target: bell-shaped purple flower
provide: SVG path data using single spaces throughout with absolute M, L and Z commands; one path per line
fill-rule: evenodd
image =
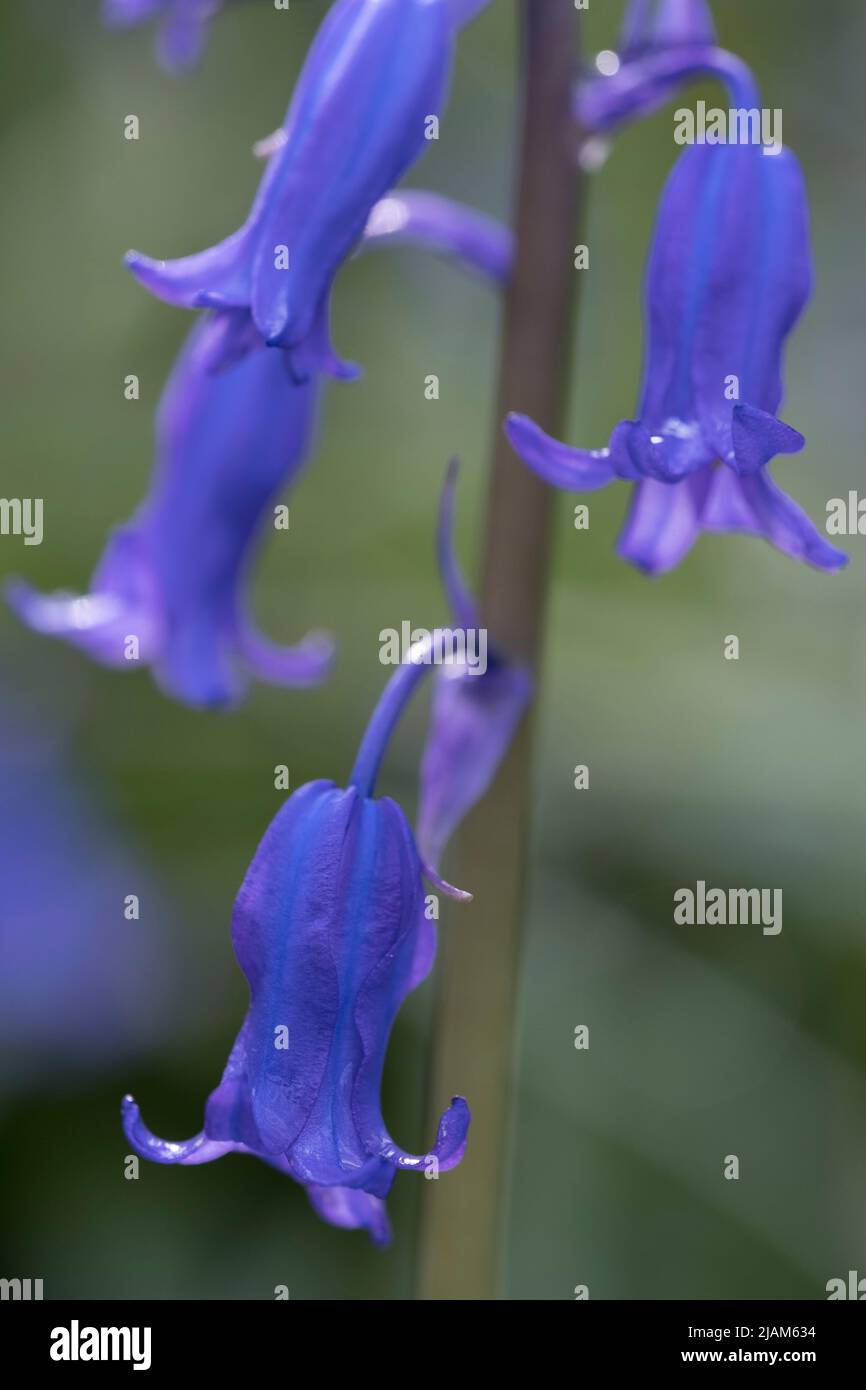
M 552 484 L 576 491 L 598 488 L 617 478 L 637 483 L 619 553 L 650 573 L 669 570 L 684 556 L 701 530 L 745 531 L 762 536 L 786 553 L 829 571 L 846 562 L 771 479 L 766 467 L 773 455 L 800 451 L 804 437 L 776 416 L 783 392 L 782 365 L 784 343 L 810 296 L 811 273 L 806 196 L 799 164 L 788 149 L 770 157 L 757 145 L 689 146 L 676 164 L 663 194 L 646 276 L 647 345 L 638 418 L 618 424 L 606 449 L 574 450 L 550 438 L 524 416 L 510 416 L 506 429 L 514 448 L 538 474 Z
M 533 683 L 529 670 L 488 647 L 485 670 L 466 663 L 445 663 L 437 669 L 433 684 L 429 731 L 421 764 L 417 840 L 425 862 L 437 868 L 446 843 L 459 823 L 487 791 L 511 743 L 518 724 L 532 697 Z M 454 497 L 457 475 L 456 459 L 450 466 L 441 498 L 437 543 L 439 569 L 455 625 L 465 631 L 479 630 L 478 609 L 462 578 L 454 554 Z
M 135 516 L 112 536 L 86 595 L 41 595 L 19 581 L 7 586 L 12 609 L 35 631 L 65 638 L 104 664 L 127 670 L 150 664 L 162 689 L 195 706 L 220 706 L 234 701 L 242 692 L 244 670 L 278 684 L 311 685 L 326 677 L 333 651 L 329 639 L 313 636 L 296 647 L 278 648 L 253 630 L 243 594 L 253 553 L 279 490 L 299 471 L 308 453 L 314 423 L 317 383 L 291 384 L 278 354 L 259 348 L 220 374 L 209 371 L 212 324 L 203 318 L 193 329 L 164 390 L 156 423 L 156 467 L 150 491 Z
M 301 379 L 317 369 L 335 376 L 354 376 L 355 369 L 340 361 L 330 345 L 329 302 L 334 277 L 361 237 L 375 202 L 398 181 L 424 149 L 427 119 L 439 115 L 444 98 L 453 44 L 453 28 L 445 0 L 336 0 L 310 50 L 285 120 L 285 140 L 269 161 L 248 219 L 239 231 L 206 252 L 173 261 L 155 261 L 131 251 L 126 262 L 140 281 L 160 298 L 176 305 L 249 311 L 256 334 L 268 345 L 286 350 L 294 374 Z
M 309 782 L 289 798 L 265 834 L 239 892 L 231 924 L 234 949 L 251 991 L 249 1009 L 218 1088 L 209 1096 L 202 1133 L 180 1144 L 161 1140 L 147 1130 L 131 1097 L 123 1101 L 124 1128 L 130 1144 L 141 1156 L 163 1163 L 199 1164 L 232 1152 L 252 1153 L 308 1187 L 315 1210 L 337 1226 L 364 1226 L 378 1241 L 388 1237 L 383 1202 L 397 1170 L 444 1171 L 460 1163 L 470 1119 L 467 1103 L 457 1096 L 441 1118 L 435 1143 L 426 1154 L 408 1154 L 392 1140 L 383 1121 L 379 1095 L 388 1037 L 401 1001 L 428 974 L 435 952 L 435 927 L 425 915 L 424 871 L 407 818 L 394 800 L 374 797 L 375 780 L 390 734 L 410 694 L 425 672 L 425 652 L 413 650 L 411 663 L 401 666 L 390 680 L 364 736 L 347 790 L 326 781 Z
M 113 535 L 86 595 L 41 595 L 19 580 L 6 587 L 10 604 L 25 623 L 43 634 L 65 638 L 104 664 L 126 669 L 149 663 L 162 689 L 195 706 L 231 704 L 242 692 L 244 672 L 277 684 L 309 686 L 326 677 L 332 644 L 320 635 L 288 649 L 273 645 L 253 630 L 245 613 L 244 590 L 255 551 L 280 491 L 298 476 L 309 454 L 320 382 L 294 382 L 286 370 L 285 356 L 249 339 L 247 314 L 228 310 L 202 319 L 194 328 L 167 383 L 158 414 L 155 475 L 150 491 L 133 519 Z M 438 195 L 410 190 L 390 194 L 373 208 L 359 249 L 402 244 L 424 248 L 496 281 L 506 277 L 512 254 L 511 234 L 486 216 Z
M 117 28 L 131 27 L 156 17 L 161 21 L 157 39 L 157 56 L 162 66 L 170 72 L 180 73 L 194 66 L 201 54 L 209 22 L 223 4 L 225 0 L 103 0 L 103 18 L 108 25 Z

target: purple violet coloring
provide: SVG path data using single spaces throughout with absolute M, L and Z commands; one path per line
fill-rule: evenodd
M 533 682 L 530 670 L 489 647 L 485 670 L 477 670 L 466 664 L 449 663 L 438 667 L 433 680 L 429 731 L 421 763 L 417 839 L 424 861 L 437 869 L 445 844 L 459 823 L 488 790 L 511 743 L 517 727 L 532 698 Z M 454 554 L 454 498 L 457 476 L 456 459 L 450 466 L 441 498 L 437 540 L 439 570 L 455 625 L 464 630 L 478 630 L 479 618 L 475 601 L 463 582 Z
M 106 24 L 117 29 L 131 27 L 155 18 L 160 20 L 157 41 L 157 57 L 162 67 L 176 75 L 185 72 L 198 62 L 202 52 L 209 22 L 222 7 L 224 0 L 103 0 L 103 19 Z
M 425 1154 L 408 1154 L 391 1139 L 381 1114 L 380 1089 L 389 1033 L 402 1001 L 430 971 L 436 950 L 436 926 L 426 915 L 424 876 L 443 889 L 442 881 L 423 867 L 407 818 L 393 799 L 374 797 L 377 774 L 392 731 L 410 695 L 425 674 L 436 632 L 391 677 L 367 728 L 346 790 L 324 780 L 306 784 L 289 797 L 265 834 L 237 896 L 232 922 L 233 947 L 250 989 L 250 1005 L 220 1083 L 207 1102 L 203 1131 L 185 1142 L 159 1140 L 147 1129 L 131 1096 L 123 1099 L 122 1114 L 126 1137 L 137 1154 L 163 1164 L 200 1164 L 233 1152 L 253 1154 L 305 1186 L 317 1213 L 337 1226 L 366 1229 L 378 1244 L 390 1237 L 384 1201 L 397 1170 L 440 1173 L 458 1165 L 464 1153 L 471 1114 L 465 1100 L 456 1096 L 441 1118 L 434 1146 Z
M 343 378 L 356 375 L 358 369 L 340 360 L 330 345 L 330 296 L 335 275 L 361 238 L 374 205 L 421 155 L 432 119 L 437 119 L 444 102 L 453 48 L 453 27 L 446 0 L 339 0 L 328 13 L 310 49 L 284 123 L 285 139 L 274 148 L 247 220 L 240 230 L 207 251 L 177 260 L 154 260 L 130 251 L 126 263 L 139 280 L 160 299 L 187 308 L 205 307 L 241 311 L 251 319 L 251 329 L 266 345 L 285 349 L 293 375 L 302 380 L 315 370 Z
M 669 176 L 660 204 L 645 283 L 647 342 L 638 417 L 618 424 L 606 449 L 577 450 L 548 437 L 526 416 L 510 415 L 505 428 L 516 453 L 547 483 L 576 492 L 597 489 L 618 478 L 636 483 L 631 506 L 618 547 L 619 554 L 650 574 L 670 570 L 685 556 L 701 531 L 742 532 L 763 537 L 783 552 L 825 570 L 837 570 L 847 558 L 828 543 L 808 517 L 771 479 L 767 466 L 774 455 L 800 451 L 804 436 L 776 417 L 783 393 L 782 368 L 784 343 L 810 297 L 812 276 L 805 188 L 799 165 L 789 149 L 768 156 L 759 144 L 688 146 Z

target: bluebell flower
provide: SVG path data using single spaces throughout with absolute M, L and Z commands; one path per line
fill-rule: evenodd
M 659 0 L 656 5 L 647 0 L 633 0 L 627 9 L 614 58 L 605 69 L 596 66 L 578 82 L 575 98 L 575 115 L 582 130 L 598 134 L 610 131 L 628 121 L 646 117 L 667 102 L 680 88 L 700 78 L 711 78 L 726 84 L 733 107 L 749 110 L 760 106 L 758 92 L 750 70 L 738 57 L 718 47 L 708 0 Z
M 437 868 L 445 845 L 456 827 L 489 788 L 513 738 L 518 725 L 532 698 L 533 684 L 530 670 L 489 646 L 485 671 L 474 670 L 468 663 L 449 663 L 438 666 L 433 684 L 429 731 L 421 763 L 417 839 L 424 861 Z M 454 496 L 457 474 L 456 460 L 450 466 L 442 496 L 437 537 L 438 564 L 456 628 L 477 630 L 480 622 L 477 606 L 462 578 L 454 555 Z
M 428 118 L 440 116 L 452 57 L 453 29 L 446 0 L 336 0 L 314 40 L 286 116 L 284 142 L 269 161 L 249 216 L 240 230 L 208 251 L 174 261 L 156 261 L 130 251 L 126 262 L 138 279 L 157 296 L 178 306 L 242 310 L 250 314 L 254 331 L 268 346 L 283 348 L 298 379 L 318 370 L 338 377 L 355 376 L 357 370 L 339 359 L 330 344 L 329 309 L 333 278 L 360 239 L 374 205 L 399 179 L 425 148 Z
M 792 556 L 829 571 L 846 563 L 801 510 L 772 480 L 766 467 L 775 454 L 797 452 L 805 444 L 802 435 L 776 417 L 783 393 L 782 366 L 784 343 L 809 299 L 812 277 L 805 189 L 798 163 L 788 149 L 771 158 L 757 144 L 689 146 L 674 167 L 663 194 L 645 279 L 647 344 L 638 417 L 616 426 L 607 449 L 578 450 L 553 440 L 524 416 L 512 415 L 505 426 L 513 446 L 531 468 L 553 485 L 576 491 L 595 489 L 619 478 L 637 484 L 618 553 L 650 573 L 667 570 L 679 563 L 701 530 L 746 532 L 762 536 Z
M 225 0 L 103 0 L 103 16 L 106 23 L 117 28 L 131 27 L 156 17 L 161 20 L 157 41 L 157 54 L 161 65 L 169 71 L 179 73 L 191 68 L 200 58 L 209 22 L 223 4 Z
M 253 630 L 246 614 L 244 593 L 254 553 L 280 492 L 299 475 L 310 452 L 320 381 L 293 382 L 283 356 L 250 339 L 248 314 L 226 310 L 201 319 L 194 328 L 167 383 L 158 414 L 155 474 L 149 493 L 131 521 L 113 535 L 86 594 L 41 595 L 19 580 L 6 586 L 9 602 L 21 619 L 39 633 L 64 638 L 106 665 L 128 670 L 147 663 L 164 691 L 196 707 L 232 704 L 243 693 L 245 672 L 277 684 L 307 686 L 321 681 L 328 672 L 332 651 L 329 640 L 315 636 L 294 647 L 277 647 Z M 493 220 L 438 195 L 416 190 L 392 193 L 373 208 L 360 248 L 405 244 L 436 252 L 491 279 L 504 280 L 512 258 L 512 235 Z M 130 637 L 138 643 L 130 660 Z
M 288 381 L 280 355 L 260 347 L 217 375 L 210 370 L 213 325 L 204 318 L 194 327 L 166 385 L 157 415 L 155 473 L 148 495 L 130 522 L 113 533 L 86 595 L 41 595 L 19 581 L 7 586 L 12 609 L 35 631 L 65 638 L 105 665 L 128 669 L 150 664 L 162 689 L 190 705 L 214 707 L 234 702 L 242 693 L 244 671 L 278 684 L 310 686 L 327 676 L 333 645 L 323 637 L 312 637 L 295 647 L 276 647 L 254 630 L 245 606 L 244 589 L 253 553 L 280 491 L 302 468 L 311 443 L 318 386 L 314 380 L 300 385 Z
M 364 1226 L 377 1241 L 388 1238 L 383 1202 L 397 1170 L 437 1172 L 453 1168 L 463 1156 L 470 1118 L 467 1102 L 456 1096 L 441 1118 L 435 1143 L 426 1154 L 409 1154 L 391 1139 L 381 1113 L 380 1088 L 389 1033 L 403 999 L 428 974 L 436 950 L 435 927 L 425 914 L 424 870 L 408 820 L 394 800 L 374 796 L 379 767 L 394 725 L 425 670 L 426 650 L 416 649 L 390 679 L 364 735 L 347 789 L 323 780 L 304 785 L 288 799 L 265 834 L 239 892 L 232 919 L 233 948 L 250 987 L 250 1005 L 220 1083 L 207 1102 L 203 1130 L 190 1140 L 168 1143 L 147 1130 L 131 1097 L 123 1099 L 125 1135 L 137 1154 L 161 1163 L 199 1164 L 233 1151 L 256 1155 L 305 1186 L 318 1213 L 339 1226 Z

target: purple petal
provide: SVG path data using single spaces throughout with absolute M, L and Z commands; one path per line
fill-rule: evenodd
M 451 884 L 439 875 L 437 871 L 425 862 L 422 866 L 423 874 L 436 889 L 443 894 L 457 901 L 468 902 L 473 901 L 473 894 L 466 890 L 462 890 Z
M 635 486 L 624 527 L 617 544 L 617 554 L 650 575 L 664 573 L 675 567 L 690 550 L 699 533 L 701 509 L 709 480 L 708 475 L 697 475 L 678 483 L 664 483 L 648 478 Z
M 397 1168 L 424 1171 L 431 1158 L 436 1158 L 439 1172 L 448 1171 L 458 1165 L 464 1156 L 471 1116 L 467 1102 L 461 1097 L 454 1097 L 449 1107 L 440 1118 L 435 1145 L 426 1153 L 418 1155 L 408 1153 L 395 1144 L 387 1135 L 382 1150 L 383 1157 Z
M 365 228 L 363 248 L 392 244 L 416 246 L 448 257 L 496 282 L 506 282 L 511 270 L 514 242 L 510 229 L 481 213 L 440 195 L 422 191 L 394 191 L 375 205 Z
M 711 487 L 702 510 L 701 525 L 703 529 L 719 532 L 739 532 L 762 536 L 785 553 L 826 570 L 835 570 L 847 564 L 847 556 L 830 545 L 803 511 L 775 484 L 766 470 L 750 476 L 739 477 L 726 467 L 720 467 L 713 471 Z
M 707 446 L 697 424 L 688 426 L 681 422 L 675 432 L 654 435 L 638 421 L 627 421 L 617 427 L 611 442 L 611 455 L 615 462 L 619 476 L 637 476 L 667 483 L 678 482 L 712 463 L 715 458 L 715 451 Z M 626 473 L 619 463 L 621 452 L 625 453 L 633 467 Z
M 161 640 L 160 624 L 152 602 L 153 582 L 139 532 L 133 525 L 115 531 L 93 577 L 91 593 L 81 595 L 61 593 L 42 595 L 24 581 L 12 580 L 7 583 L 5 593 L 8 604 L 23 623 L 39 634 L 63 638 L 102 664 L 119 669 L 133 669 L 152 660 Z M 129 659 L 128 637 L 138 638 L 138 660 Z
M 737 532 L 756 535 L 763 534 L 752 510 L 744 498 L 739 477 L 727 466 L 718 466 L 712 470 L 710 486 L 701 513 L 700 521 L 701 529 L 714 532 Z
M 385 1248 L 393 1238 L 385 1201 L 362 1190 L 338 1186 L 326 1187 L 310 1185 L 306 1189 L 311 1204 L 318 1215 L 333 1226 L 345 1229 L 363 1229 L 368 1232 L 374 1244 Z
M 260 635 L 255 629 L 245 625 L 240 628 L 237 635 L 239 653 L 257 678 L 271 684 L 300 688 L 318 685 L 329 675 L 333 664 L 335 648 L 333 640 L 325 633 L 312 633 L 293 646 L 281 646 Z
M 830 571 L 845 567 L 849 557 L 829 544 L 802 509 L 775 484 L 767 471 L 739 478 L 739 485 L 745 502 L 753 514 L 760 533 L 777 548 L 796 559 L 803 560 L 818 568 Z
M 742 474 L 755 473 L 779 453 L 792 454 L 800 452 L 806 443 L 802 434 L 767 412 L 758 410 L 746 404 L 737 403 L 733 412 L 732 436 L 735 472 Z
M 453 458 L 448 466 L 440 500 L 436 536 L 437 563 L 442 584 L 453 621 L 463 628 L 474 628 L 478 623 L 477 605 L 464 580 L 456 558 L 454 531 L 454 510 L 459 461 Z
M 135 1152 L 148 1160 L 163 1164 L 197 1165 L 213 1161 L 231 1152 L 245 1152 L 244 1146 L 230 1142 L 219 1142 L 211 1140 L 202 1132 L 185 1141 L 166 1141 L 154 1135 L 145 1125 L 141 1118 L 139 1108 L 132 1096 L 128 1095 L 123 1098 L 121 1110 L 124 1133 Z
M 456 827 L 488 790 L 511 743 L 517 727 L 532 697 L 533 683 L 529 671 L 498 658 L 484 674 L 473 675 L 447 665 L 438 670 L 434 681 L 429 732 L 421 762 L 417 837 L 422 860 L 436 866 L 447 842 Z
M 553 486 L 575 491 L 596 490 L 616 479 L 609 448 L 587 451 L 572 448 L 554 439 L 545 433 L 525 415 L 511 413 L 505 423 L 505 432 L 514 450 L 537 475 Z

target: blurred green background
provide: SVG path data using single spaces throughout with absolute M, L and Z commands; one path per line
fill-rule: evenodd
M 864 952 L 864 539 L 850 539 L 850 569 L 828 579 L 747 538 L 707 536 L 674 574 L 649 582 L 613 556 L 626 488 L 593 495 L 589 533 L 573 530 L 570 498 L 559 498 L 551 616 L 538 728 L 534 841 L 519 1024 L 516 1130 L 502 1294 L 511 1299 L 569 1299 L 580 1282 L 594 1298 L 823 1298 L 827 1279 L 866 1267 L 866 956 Z M 489 288 L 417 253 L 387 250 L 345 268 L 335 293 L 335 344 L 366 367 L 361 383 L 330 387 L 317 460 L 292 497 L 292 531 L 271 537 L 254 583 L 257 613 L 268 634 L 287 641 L 324 626 L 340 641 L 334 678 L 318 693 L 254 687 L 242 709 L 225 716 L 192 713 L 165 699 L 146 676 L 108 673 L 64 645 L 35 638 L 0 611 L 0 694 L 8 810 L 54 795 L 45 759 L 22 752 L 15 720 L 52 742 L 50 759 L 104 827 L 76 862 L 90 883 L 108 956 L 128 959 L 114 1005 L 146 1016 L 134 1039 L 68 1066 L 74 1040 L 59 1027 L 49 1046 L 5 1027 L 0 1113 L 1 1275 L 44 1278 L 46 1298 L 269 1299 L 278 1283 L 303 1300 L 410 1298 L 420 1184 L 398 1177 L 390 1204 L 396 1240 L 387 1254 L 316 1221 L 300 1189 L 251 1159 L 180 1171 L 143 1164 L 138 1182 L 124 1180 L 118 1098 L 132 1089 L 156 1132 L 178 1138 L 195 1132 L 242 1016 L 246 991 L 228 940 L 232 897 L 278 802 L 273 765 L 288 762 L 293 782 L 347 775 L 358 736 L 382 683 L 377 633 L 406 619 L 429 626 L 443 614 L 432 550 L 433 514 L 447 456 L 462 455 L 459 548 L 473 570 L 490 433 L 499 308 Z M 149 28 L 115 35 L 100 28 L 97 4 L 44 3 L 2 7 L 0 106 L 3 495 L 46 498 L 45 544 L 0 538 L 0 568 L 46 588 L 84 588 L 111 526 L 131 513 L 149 479 L 154 405 L 190 318 L 150 298 L 121 267 L 127 246 L 170 257 L 202 248 L 240 225 L 261 172 L 249 147 L 278 124 L 324 4 L 232 4 L 214 24 L 202 67 L 179 82 L 156 69 Z M 804 454 L 778 462 L 775 476 L 821 525 L 827 500 L 861 484 L 863 464 L 862 75 L 866 9 L 858 0 L 721 0 L 715 6 L 722 41 L 752 64 L 805 169 L 812 205 L 818 293 L 790 348 L 785 417 L 808 437 Z M 640 279 L 655 202 L 674 153 L 670 112 L 627 130 L 590 188 L 590 241 L 568 438 L 596 446 L 635 404 L 641 350 Z M 463 37 L 443 133 L 409 180 L 508 215 L 514 124 L 515 7 L 498 0 Z M 433 989 L 429 983 L 401 1015 L 389 1053 L 384 1109 L 393 1134 L 410 1149 L 428 1143 L 423 1097 Z M 782 886 L 785 930 L 674 927 L 672 892 L 701 878 L 722 886 Z M 86 958 L 69 938 L 71 885 L 59 875 L 40 921 L 22 917 L 13 861 L 0 885 L 9 941 L 26 928 L 43 952 Z M 425 710 L 422 696 L 393 745 L 382 786 L 412 810 Z M 585 26 L 590 50 L 613 45 L 622 5 L 593 0 Z M 130 976 L 125 933 L 159 942 L 159 955 Z M 124 921 L 121 894 L 135 891 L 147 875 L 140 922 Z M 574 764 L 590 765 L 591 790 L 572 790 Z M 721 659 L 725 634 L 740 635 L 740 662 Z M 123 377 L 140 374 L 141 401 L 124 401 Z M 424 401 L 427 373 L 441 376 L 441 401 Z M 574 1026 L 590 1025 L 590 1051 L 574 1051 Z M 141 140 L 122 138 L 126 114 L 140 116 Z M 722 1179 L 728 1153 L 740 1155 L 740 1181 Z M 466 909 L 443 929 L 472 930 Z

